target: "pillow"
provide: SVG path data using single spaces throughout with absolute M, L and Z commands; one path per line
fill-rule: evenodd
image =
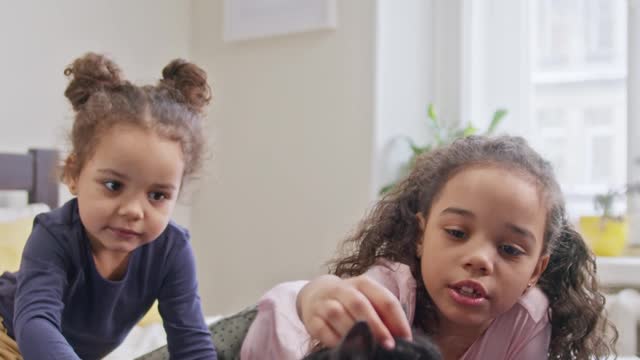
M 17 271 L 19 268 L 21 256 L 24 246 L 31 232 L 34 218 L 37 214 L 50 210 L 46 204 L 31 204 L 27 206 L 15 208 L 0 208 L 0 273 L 7 271 Z
M 0 222 L 7 222 L 19 219 L 29 218 L 33 219 L 38 214 L 50 211 L 50 208 L 46 204 L 40 203 L 35 203 L 24 206 L 18 207 L 0 207 Z
M 242 344 L 258 312 L 257 306 L 250 306 L 233 315 L 227 316 L 223 316 L 209 317 L 205 319 L 209 329 L 216 351 L 218 360 L 226 360 L 239 359 Z M 165 345 L 155 350 L 136 358 L 136 360 L 169 360 L 169 355 L 167 346 L 165 342 Z
M 28 217 L 6 222 L 0 222 L 0 273 L 7 271 L 17 271 L 19 268 L 22 252 L 25 244 L 31 232 L 33 219 Z
M 161 315 L 159 313 L 158 308 L 158 304 L 157 300 L 156 300 L 148 311 L 139 322 L 137 325 L 141 326 L 145 326 L 156 323 L 161 323 L 162 321 Z

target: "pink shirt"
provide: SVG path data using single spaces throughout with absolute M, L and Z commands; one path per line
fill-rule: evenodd
M 550 340 L 551 328 L 548 316 L 548 298 L 539 288 L 533 287 L 526 292 L 511 309 L 496 318 L 482 336 L 474 342 L 461 359 L 466 360 L 506 359 L 521 360 L 535 360 L 546 359 Z M 248 332 L 241 349 L 241 360 L 259 359 L 300 359 L 310 350 L 310 338 L 297 314 L 296 305 L 296 298 L 299 291 L 307 282 L 302 280 L 278 285 L 266 293 L 258 302 L 258 313 Z M 411 323 L 415 313 L 415 280 L 412 276 L 408 266 L 403 264 L 384 262 L 388 266 L 376 265 L 369 269 L 366 274 L 386 287 L 397 296 L 406 312 Z

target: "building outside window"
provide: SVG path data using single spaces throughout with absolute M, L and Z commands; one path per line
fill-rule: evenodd
M 538 131 L 530 135 L 530 139 L 539 151 L 552 161 L 568 198 L 592 197 L 594 193 L 603 192 L 610 188 L 624 186 L 627 176 L 627 120 L 626 105 L 627 11 L 626 0 L 538 0 L 530 4 L 530 62 L 531 80 L 529 120 Z

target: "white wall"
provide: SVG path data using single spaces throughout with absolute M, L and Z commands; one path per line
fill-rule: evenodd
M 162 67 L 175 57 L 189 57 L 191 5 L 187 2 L 168 0 L 145 0 L 129 1 L 123 0 L 101 1 L 62 0 L 50 1 L 23 0 L 4 3 L 0 16 L 0 30 L 2 85 L 0 89 L 0 151 L 24 152 L 30 147 L 57 147 L 64 151 L 66 147 L 66 132 L 71 126 L 72 115 L 71 108 L 63 94 L 67 81 L 63 74 L 64 69 L 72 60 L 88 51 L 106 52 L 116 60 L 130 80 L 148 82 L 160 78 Z M 179 222 L 188 223 L 188 209 L 183 206 L 178 209 L 177 216 Z
M 64 136 L 71 124 L 72 113 L 63 93 L 67 82 L 62 73 L 65 66 L 76 57 L 90 50 L 109 53 L 133 81 L 148 82 L 159 77 L 162 67 L 173 57 L 187 57 L 207 69 L 215 92 L 207 131 L 211 144 L 211 155 L 202 178 L 184 198 L 176 220 L 191 227 L 205 312 L 209 314 L 232 312 L 255 302 L 262 293 L 277 282 L 310 277 L 327 270 L 323 263 L 332 257 L 339 242 L 352 230 L 372 203 L 376 192 L 407 153 L 396 137 L 407 133 L 419 139 L 426 135 L 426 128 L 420 121 L 425 118 L 426 104 L 433 101 L 431 82 L 433 78 L 429 57 L 432 46 L 432 1 L 351 0 L 337 2 L 338 27 L 334 29 L 233 43 L 222 42 L 223 0 L 195 0 L 188 2 L 157 0 L 90 2 L 64 0 L 48 2 L 30 0 L 13 3 L 0 13 L 0 38 L 4 56 L 0 58 L 4 86 L 0 88 L 0 151 L 23 151 L 33 146 L 65 148 Z
M 636 0 L 630 1 L 628 17 L 628 35 L 627 84 L 628 88 L 627 97 L 627 174 L 626 182 L 631 183 L 637 183 L 640 179 L 640 146 L 637 140 L 640 136 L 640 105 L 636 100 L 640 95 L 640 68 L 638 64 L 640 61 L 640 1 Z M 640 244 L 640 198 L 638 194 L 634 196 L 630 196 L 627 201 L 628 211 L 630 219 L 629 223 L 630 242 L 634 244 Z
M 430 0 L 405 0 L 401 1 L 381 0 L 377 2 L 376 27 L 376 64 L 375 85 L 376 93 L 374 106 L 376 110 L 375 135 L 372 182 L 372 197 L 375 197 L 381 188 L 396 179 L 400 169 L 411 155 L 411 151 L 406 140 L 407 135 L 418 144 L 422 145 L 428 134 L 427 115 L 428 104 L 435 102 L 433 80 L 435 76 L 433 70 L 435 64 L 432 58 L 434 26 L 432 18 L 434 3 Z
M 277 282 L 310 277 L 324 270 L 322 263 L 330 258 L 338 243 L 363 215 L 370 198 L 374 116 L 374 36 L 375 2 L 368 0 L 338 1 L 338 29 L 232 43 L 222 43 L 222 1 L 194 0 L 192 49 L 194 59 L 206 67 L 212 79 L 215 98 L 210 114 L 212 122 L 208 132 L 214 143 L 209 169 L 193 202 L 192 231 L 197 246 L 201 294 L 207 313 L 230 312 L 255 302 L 262 293 Z

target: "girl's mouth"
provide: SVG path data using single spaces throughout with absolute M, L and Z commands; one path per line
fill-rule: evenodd
M 462 293 L 456 289 L 452 288 L 449 288 L 449 294 L 454 301 L 460 305 L 467 306 L 478 306 L 484 304 L 487 299 L 483 297 L 477 297 L 474 295 L 470 296 Z
M 482 304 L 488 299 L 487 292 L 479 282 L 471 280 L 464 280 L 449 286 L 449 293 L 453 300 L 462 305 L 475 306 Z
M 487 292 L 483 285 L 480 282 L 472 280 L 464 280 L 455 283 L 449 286 L 452 289 L 464 296 L 476 298 L 487 298 Z
M 463 286 L 458 288 L 454 288 L 458 293 L 464 296 L 470 297 L 473 298 L 479 298 L 483 296 L 477 291 L 471 287 L 467 286 Z
M 138 237 L 142 234 L 129 229 L 113 227 L 109 227 L 109 230 L 117 236 L 121 238 L 128 239 Z

